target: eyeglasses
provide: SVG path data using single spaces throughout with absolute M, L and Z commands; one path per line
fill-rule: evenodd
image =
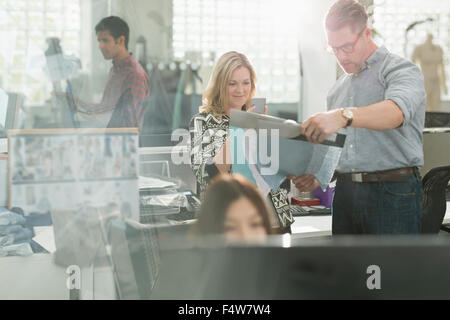
M 365 27 L 361 32 L 358 33 L 357 37 L 353 43 L 348 43 L 344 45 L 337 47 L 332 47 L 328 45 L 326 49 L 328 53 L 329 52 L 331 54 L 337 55 L 339 51 L 343 50 L 342 51 L 347 54 L 350 54 L 354 52 L 355 46 L 361 36 L 366 29 Z

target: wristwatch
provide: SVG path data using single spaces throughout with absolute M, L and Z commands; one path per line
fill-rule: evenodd
M 349 127 L 352 123 L 354 115 L 352 110 L 349 108 L 343 108 L 341 111 L 342 116 L 347 119 L 347 122 L 345 128 Z

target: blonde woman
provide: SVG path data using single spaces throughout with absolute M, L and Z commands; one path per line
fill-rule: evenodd
M 194 116 L 190 124 L 190 132 L 191 142 L 190 146 L 191 166 L 197 178 L 198 192 L 203 194 L 208 184 L 213 177 L 219 174 L 225 174 L 233 172 L 242 174 L 246 178 L 256 184 L 254 178 L 247 165 L 235 164 L 231 165 L 230 141 L 229 137 L 230 121 L 230 114 L 232 109 L 248 111 L 254 111 L 255 107 L 250 105 L 251 100 L 255 93 L 256 77 L 255 71 L 246 56 L 240 53 L 232 51 L 227 53 L 220 57 L 213 70 L 210 80 L 203 96 L 203 104 L 200 108 L 200 113 Z M 287 194 L 279 192 L 275 195 L 286 201 L 281 201 L 270 199 L 278 215 L 286 216 L 285 209 L 277 207 L 274 203 L 287 203 Z M 289 222 L 281 218 L 279 223 L 275 220 L 275 225 L 286 229 L 293 220 L 289 211 Z M 263 113 L 267 114 L 267 105 Z
M 202 98 L 203 104 L 200 108 L 200 113 L 194 116 L 190 124 L 191 148 L 191 165 L 196 177 L 200 192 L 204 191 L 212 177 L 220 173 L 231 173 L 231 162 L 229 148 L 229 126 L 231 109 L 252 111 L 254 107 L 248 108 L 251 100 L 255 93 L 256 75 L 254 69 L 245 55 L 232 51 L 221 56 L 216 64 L 207 87 Z

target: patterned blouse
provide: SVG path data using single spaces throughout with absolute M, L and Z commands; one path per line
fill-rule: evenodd
M 193 117 L 189 126 L 191 142 L 190 148 L 191 166 L 197 179 L 197 182 L 200 188 L 200 192 L 204 191 L 210 180 L 210 176 L 206 170 L 206 166 L 213 163 L 213 159 L 220 150 L 225 142 L 228 136 L 230 118 L 226 115 L 216 116 L 211 113 L 201 112 Z
M 229 135 L 229 127 L 230 119 L 227 115 L 217 116 L 210 113 L 202 112 L 193 117 L 189 125 L 190 135 L 190 148 L 191 166 L 196 177 L 200 193 L 204 192 L 211 178 L 207 170 L 207 165 L 212 164 L 215 156 L 221 149 Z M 288 200 L 287 191 L 280 188 L 278 191 L 269 193 L 269 199 L 273 206 L 273 209 L 278 219 L 278 228 L 288 228 L 294 221 L 290 208 Z

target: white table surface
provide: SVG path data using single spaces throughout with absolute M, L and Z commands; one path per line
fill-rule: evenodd
M 291 227 L 293 238 L 304 237 L 327 236 L 331 235 L 332 221 L 331 215 L 324 216 L 312 216 L 294 217 L 295 221 Z M 443 222 L 445 224 L 450 224 L 450 201 L 447 201 L 447 207 Z
M 66 286 L 67 275 L 65 272 L 65 268 L 55 265 L 51 254 L 36 254 L 26 257 L 6 257 L 0 258 L 0 300 L 15 300 L 19 299 L 28 300 L 60 300 L 69 299 L 69 291 Z

